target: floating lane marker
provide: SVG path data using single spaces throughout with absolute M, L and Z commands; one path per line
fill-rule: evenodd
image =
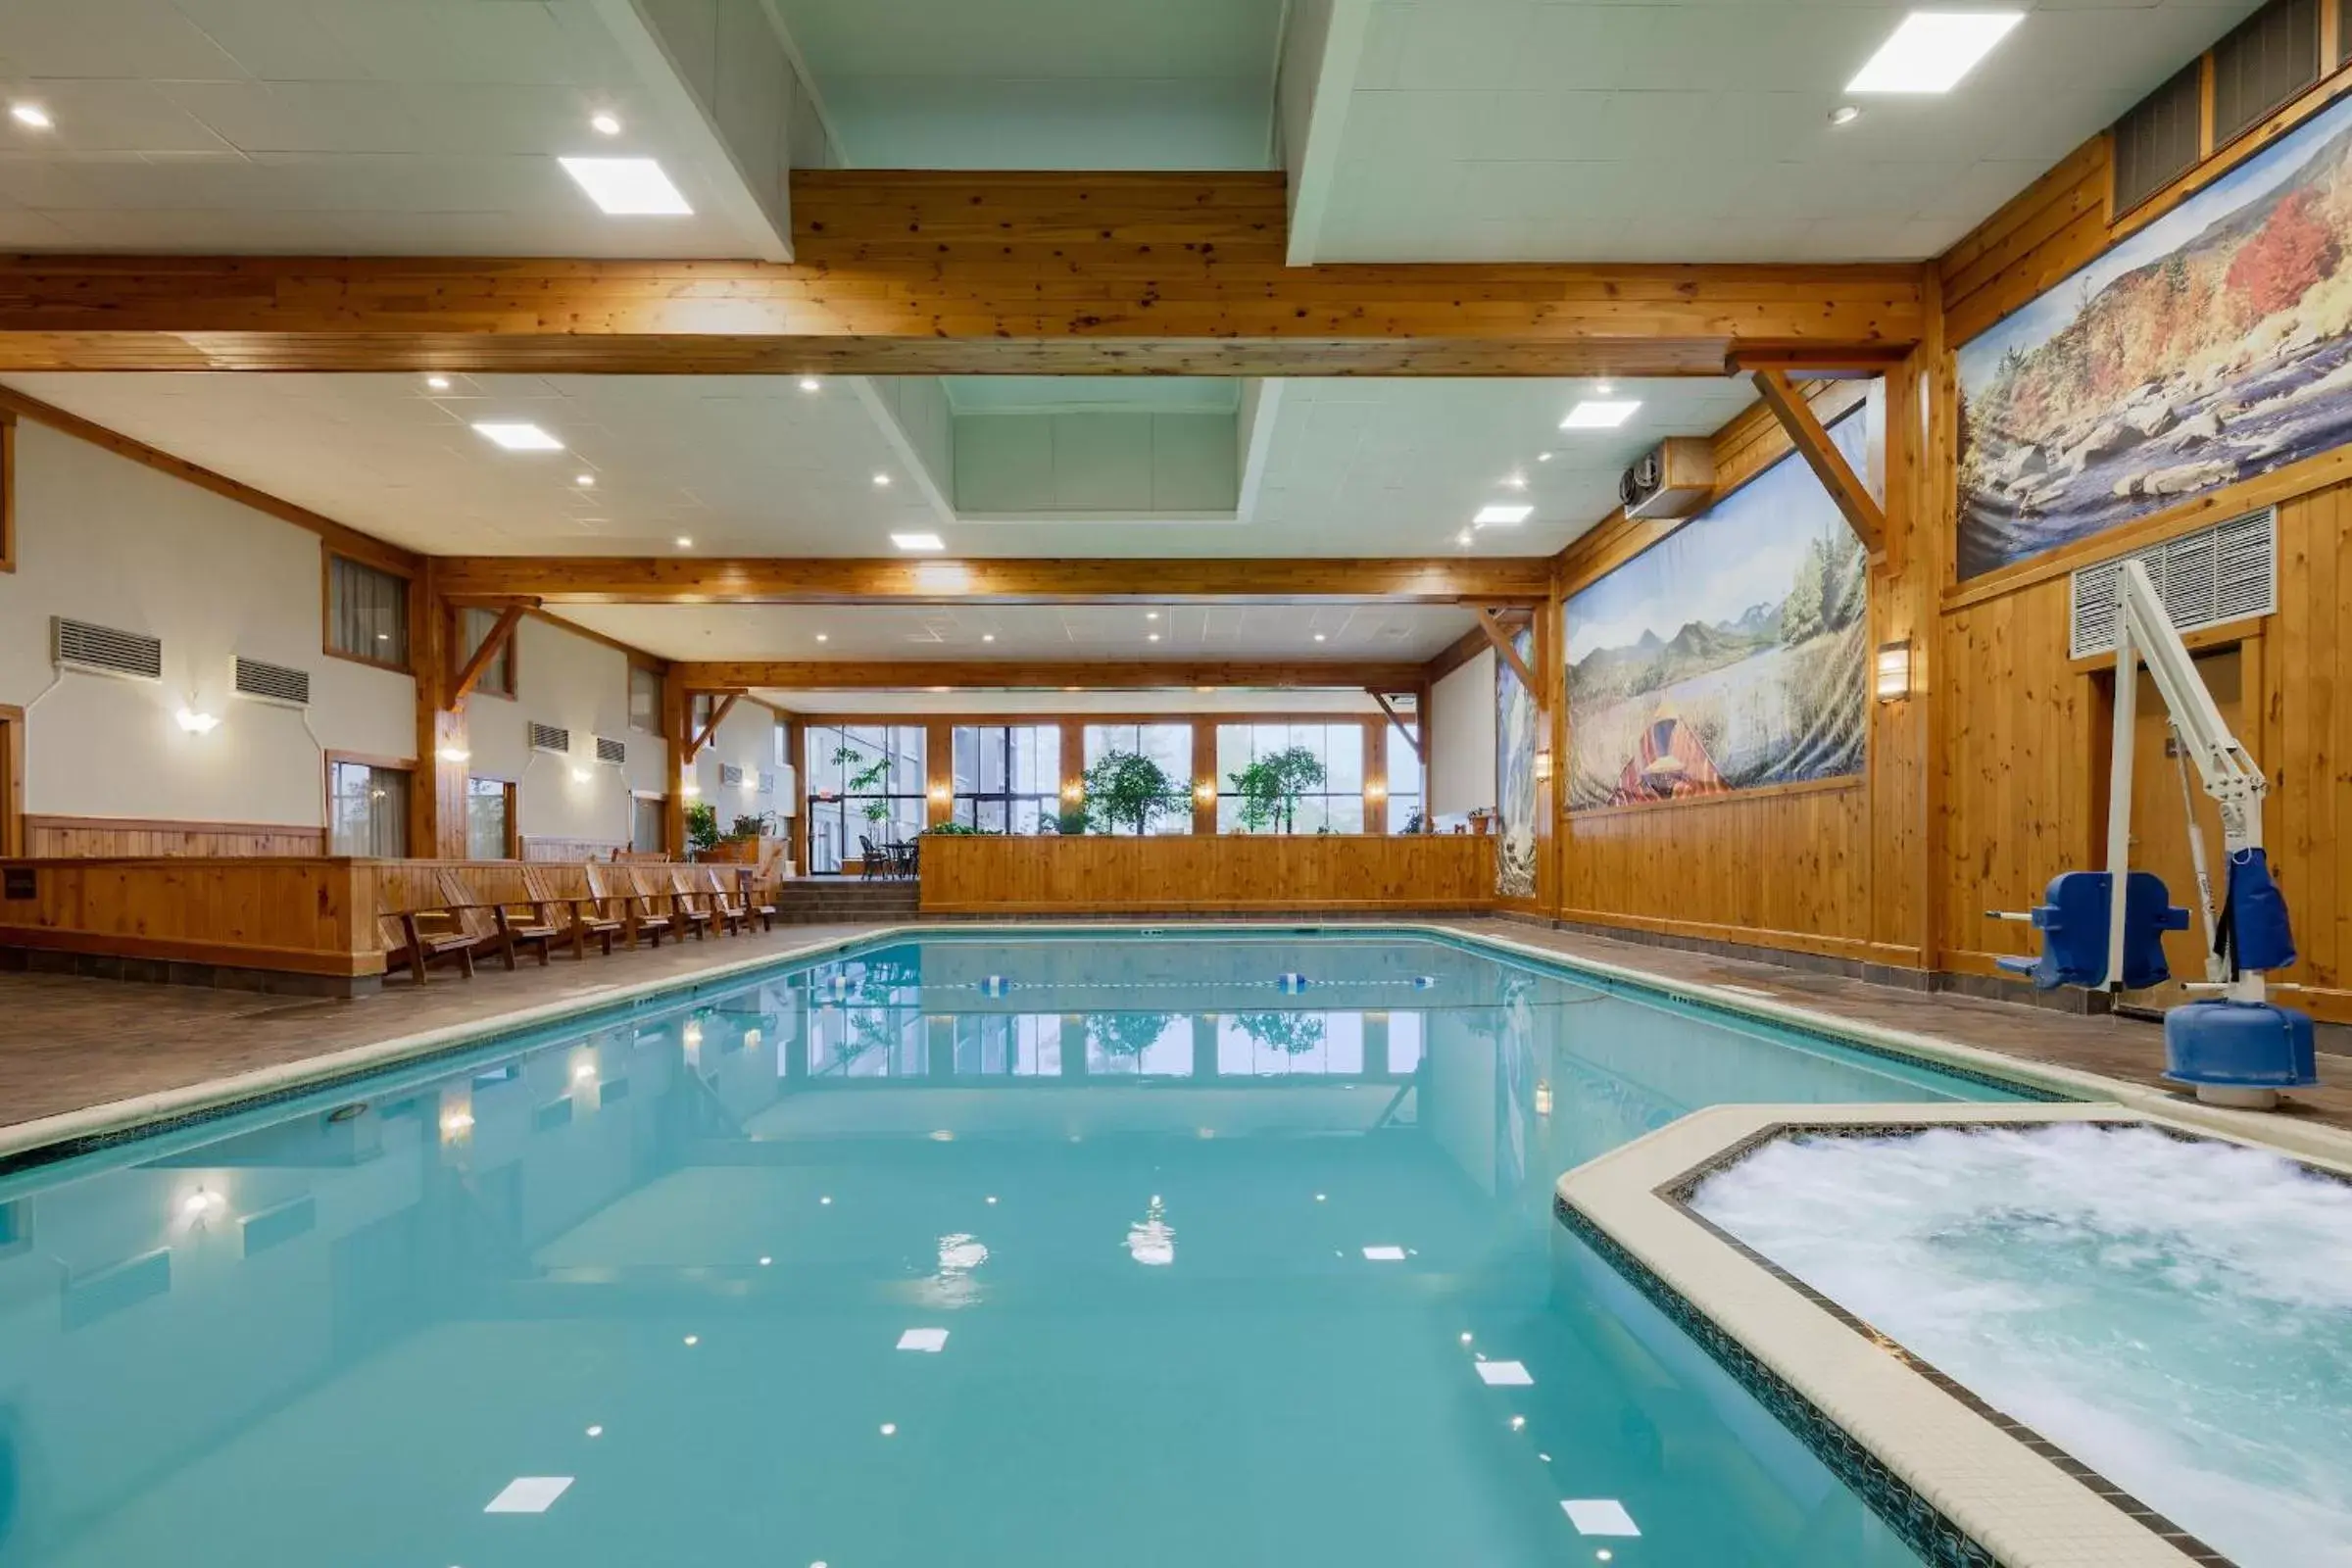
M 1580 1535 L 1588 1536 L 1638 1537 L 1641 1533 L 1626 1508 L 1617 1499 L 1566 1499 L 1560 1504 Z
M 492 1514 L 514 1513 L 537 1514 L 546 1511 L 573 1483 L 573 1477 L 525 1476 L 514 1479 L 488 1503 L 483 1511 Z
M 1007 977 L 1001 975 L 989 975 L 982 981 L 980 989 L 984 996 L 995 998 L 1006 995 L 1011 988 L 1011 982 Z
M 1414 990 L 1426 990 L 1434 988 L 1438 982 L 1437 977 L 1428 975 L 1417 975 L 1410 981 Z
M 1285 972 L 1278 977 L 1278 989 L 1285 994 L 1297 994 L 1304 991 L 1309 983 L 1305 975 L 1296 972 Z
M 899 1350 L 937 1353 L 942 1352 L 951 1332 L 943 1328 L 918 1328 L 906 1330 L 900 1338 L 896 1347 Z
M 1367 1246 L 1362 1249 L 1362 1254 L 1365 1259 L 1373 1261 L 1402 1261 L 1406 1255 L 1403 1248 L 1396 1246 L 1379 1245 L 1381 1246 Z
M 1476 1371 L 1484 1383 L 1490 1386 L 1532 1386 L 1535 1380 L 1521 1361 L 1482 1361 L 1475 1363 Z

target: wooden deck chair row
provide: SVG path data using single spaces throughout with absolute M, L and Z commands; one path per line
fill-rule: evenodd
M 550 945 L 561 932 L 546 904 L 534 899 L 511 905 L 483 902 L 458 872 L 445 868 L 434 872 L 435 902 L 396 914 L 401 940 L 394 954 L 406 962 L 416 984 L 426 984 L 433 962 L 455 962 L 466 977 L 472 977 L 477 953 L 500 956 L 510 972 L 516 967 L 517 951 L 532 948 L 543 967 L 548 961 Z

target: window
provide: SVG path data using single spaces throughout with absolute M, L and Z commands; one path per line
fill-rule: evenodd
M 958 726 L 952 731 L 954 821 L 984 830 L 1029 835 L 1041 832 L 1041 823 L 1058 810 L 1060 733 L 1058 725 Z
M 1189 797 L 1193 784 L 1193 726 L 1188 722 L 1170 723 L 1128 723 L 1088 725 L 1084 732 L 1084 762 L 1090 768 L 1104 756 L 1115 751 L 1139 754 L 1154 762 Z M 1188 806 L 1154 819 L 1151 831 L 1154 836 L 1189 834 L 1192 830 L 1192 814 Z M 1109 832 L 1132 835 L 1132 827 L 1112 826 Z M 1089 830 L 1102 831 L 1092 823 Z
M 1245 822 L 1243 800 L 1232 779 L 1256 761 L 1296 748 L 1306 751 L 1324 767 L 1324 782 L 1302 793 L 1287 830 L 1300 833 L 1363 831 L 1363 789 L 1364 726 L 1357 719 L 1335 722 L 1222 724 L 1218 731 L 1218 831 L 1284 831 L 1286 824 L 1260 822 L 1253 827 Z
M 328 767 L 331 855 L 386 858 L 404 858 L 408 852 L 408 814 L 410 776 L 407 770 L 330 757 Z
M 925 729 L 920 725 L 827 725 L 806 724 L 803 773 L 808 785 L 808 868 L 815 873 L 838 873 L 845 859 L 861 858 L 863 839 L 879 845 L 910 839 L 925 827 Z
M 689 697 L 688 729 L 690 738 L 701 736 L 709 727 L 718 700 L 713 694 L 698 693 Z
M 512 699 L 515 694 L 515 646 L 519 635 L 518 629 L 511 634 L 476 681 L 474 691 Z M 496 627 L 501 616 L 496 610 L 466 608 L 461 610 L 458 627 L 460 649 L 458 662 L 461 666 L 468 662 Z
M 792 765 L 790 739 L 791 733 L 789 722 L 780 718 L 775 721 L 772 736 L 772 761 L 780 769 Z
M 408 667 L 408 582 L 402 577 L 339 556 L 327 556 L 326 652 L 366 662 L 401 668 Z
M 1384 727 L 1388 785 L 1388 831 L 1394 835 L 1415 830 L 1425 807 L 1422 760 L 1403 729 L 1393 722 Z M 1409 727 L 1418 734 L 1417 722 Z
M 666 797 L 654 795 L 637 795 L 632 798 L 630 846 L 633 851 L 644 853 L 662 853 L 664 849 Z
M 514 836 L 515 785 L 498 778 L 470 777 L 467 782 L 466 807 L 467 858 L 477 860 L 516 858 Z
M 662 732 L 663 679 L 660 673 L 646 666 L 631 662 L 628 674 L 628 707 L 629 724 L 634 729 L 659 736 Z

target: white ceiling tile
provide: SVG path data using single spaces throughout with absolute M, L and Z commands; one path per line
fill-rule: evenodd
M 0 74 L 19 78 L 141 79 L 216 79 L 243 74 L 237 63 L 188 18 L 155 0 L 10 0 L 0 11 Z

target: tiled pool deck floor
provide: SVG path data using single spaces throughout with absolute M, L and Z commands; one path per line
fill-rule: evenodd
M 490 1021 L 512 1011 L 574 999 L 587 989 L 685 979 L 705 970 L 852 938 L 878 925 L 797 926 L 577 962 L 567 958 L 510 974 L 493 966 L 471 982 L 438 978 L 424 989 L 396 981 L 373 998 L 317 1000 L 46 975 L 0 974 L 0 1128 L 184 1087 L 434 1029 Z M 1959 996 L 1919 993 L 1847 979 L 1497 920 L 1447 922 L 1457 929 L 1688 984 L 1738 987 L 1833 1018 L 1934 1037 L 2160 1089 L 2162 1035 L 2153 1023 L 2078 1015 Z M 2352 1132 L 2352 1057 L 2322 1055 L 2320 1088 L 2295 1092 L 2281 1116 Z

